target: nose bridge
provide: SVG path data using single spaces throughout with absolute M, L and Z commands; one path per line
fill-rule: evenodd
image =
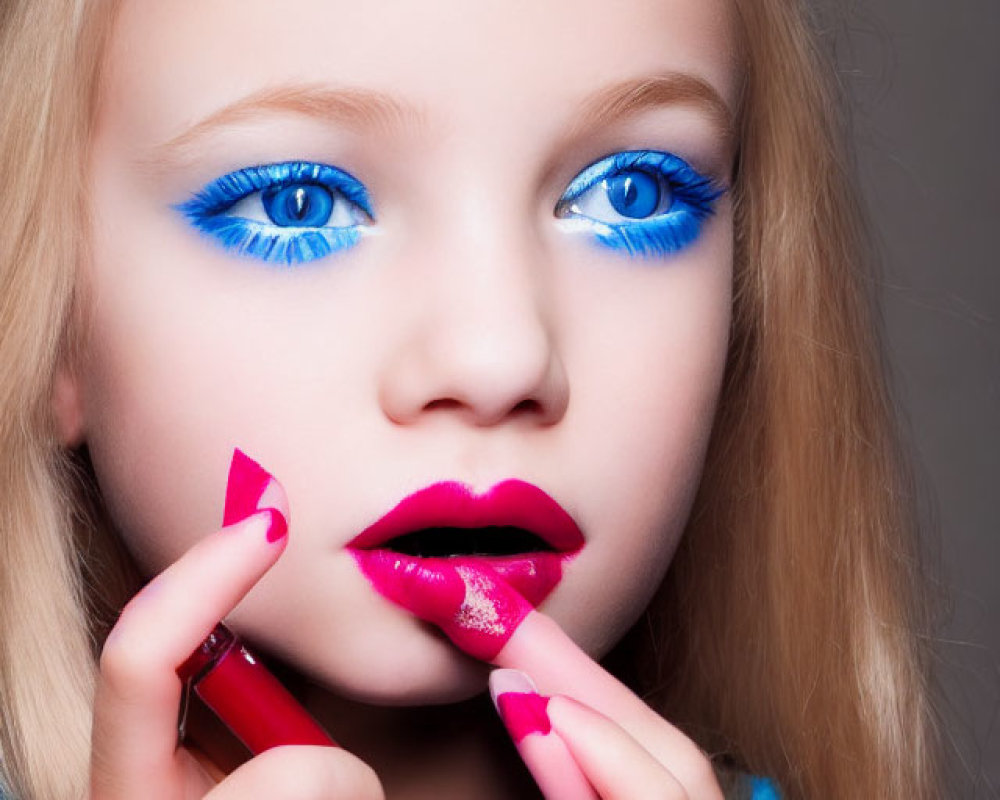
M 510 353 L 543 334 L 548 327 L 545 284 L 545 267 L 538 252 L 526 241 L 525 221 L 512 214 L 492 209 L 485 203 L 466 203 L 461 216 L 440 239 L 444 243 L 431 270 L 432 282 L 441 282 L 433 288 L 441 319 L 441 332 L 446 340 L 454 334 L 463 334 L 470 347 L 485 346 L 493 339 L 505 339 Z
M 454 194 L 462 200 L 453 204 L 449 215 L 434 214 L 434 222 L 423 229 L 418 271 L 422 279 L 414 286 L 413 313 L 383 380 L 382 400 L 388 414 L 398 421 L 412 420 L 425 412 L 457 410 L 479 425 L 492 425 L 512 413 L 529 411 L 545 422 L 559 418 L 565 408 L 568 390 L 558 351 L 554 314 L 544 255 L 531 229 L 528 215 L 522 215 L 508 193 L 491 191 L 481 183 Z

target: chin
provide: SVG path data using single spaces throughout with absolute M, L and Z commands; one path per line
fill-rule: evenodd
M 439 631 L 397 609 L 387 608 L 377 618 L 336 635 L 309 637 L 307 641 L 290 640 L 285 636 L 273 644 L 266 635 L 259 638 L 264 648 L 328 691 L 351 700 L 381 706 L 441 705 L 463 701 L 483 692 L 487 687 L 490 666 L 469 657 L 453 646 Z

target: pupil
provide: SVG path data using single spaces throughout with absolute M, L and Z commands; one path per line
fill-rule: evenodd
M 630 218 L 644 218 L 650 216 L 660 204 L 661 192 L 658 178 L 639 170 L 631 170 L 615 176 L 606 182 L 609 202 L 617 213 Z
M 632 207 L 635 203 L 638 192 L 634 182 L 630 179 L 626 179 L 627 187 L 625 191 L 625 205 L 628 207 Z
M 309 198 L 304 187 L 296 187 L 289 197 L 288 208 L 290 216 L 297 220 L 301 221 L 308 213 L 309 207 Z
M 322 186 L 313 184 L 295 184 L 288 186 L 271 187 L 262 191 L 261 200 L 269 219 L 276 225 L 286 227 L 323 227 L 330 219 L 333 208 L 333 196 L 329 190 Z

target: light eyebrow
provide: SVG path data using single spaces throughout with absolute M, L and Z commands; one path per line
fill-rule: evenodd
M 361 130 L 391 132 L 406 126 L 416 127 L 424 122 L 424 114 L 413 106 L 407 105 L 387 94 L 381 92 L 351 88 L 335 89 L 313 85 L 289 85 L 264 89 L 250 94 L 210 114 L 167 141 L 155 146 L 149 154 L 141 159 L 140 165 L 154 172 L 177 165 L 196 155 L 197 143 L 214 131 L 273 113 L 299 114 L 326 122 L 336 122 Z
M 299 114 L 326 122 L 337 122 L 360 130 L 393 132 L 405 127 L 417 127 L 426 123 L 425 112 L 382 92 L 353 88 L 334 89 L 310 84 L 270 87 L 252 93 L 213 112 L 169 140 L 157 145 L 139 161 L 138 166 L 144 171 L 156 173 L 171 170 L 196 159 L 199 154 L 198 143 L 214 131 L 273 113 Z M 603 88 L 586 98 L 579 107 L 577 119 L 564 139 L 570 142 L 597 128 L 606 127 L 641 111 L 659 106 L 688 105 L 702 110 L 719 130 L 730 152 L 734 144 L 733 113 L 717 91 L 704 79 L 688 73 L 672 72 L 665 74 L 622 81 Z
M 692 106 L 702 111 L 719 131 L 730 150 L 734 142 L 734 114 L 715 88 L 705 80 L 689 73 L 672 72 L 665 74 L 622 81 L 603 88 L 586 98 L 581 104 L 578 117 L 567 138 L 574 139 L 597 128 L 605 127 L 647 109 L 670 105 Z

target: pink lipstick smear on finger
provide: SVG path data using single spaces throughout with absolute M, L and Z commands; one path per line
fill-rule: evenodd
M 455 645 L 472 657 L 488 662 L 496 656 L 532 608 L 530 603 L 481 559 L 469 558 L 423 558 L 382 550 L 354 550 L 353 554 L 363 573 L 383 596 L 422 619 L 439 627 Z
M 347 544 L 364 575 L 381 595 L 422 619 L 439 627 L 457 647 L 475 658 L 488 661 L 496 656 L 525 617 L 555 589 L 562 577 L 564 565 L 584 547 L 584 535 L 575 521 L 551 496 L 538 487 L 518 479 L 507 479 L 479 493 L 465 483 L 447 481 L 431 484 L 407 496 Z

